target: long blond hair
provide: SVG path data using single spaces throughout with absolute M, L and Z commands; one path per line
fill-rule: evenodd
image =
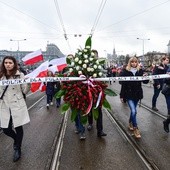
M 126 70 L 130 71 L 131 67 L 131 63 L 132 61 L 136 61 L 137 63 L 137 67 L 136 67 L 138 71 L 140 68 L 139 63 L 137 58 L 135 57 L 131 57 L 128 62 L 126 69 Z

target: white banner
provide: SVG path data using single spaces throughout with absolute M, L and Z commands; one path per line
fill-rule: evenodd
M 10 85 L 14 85 L 23 84 L 30 83 L 45 82 L 49 82 L 64 81 L 79 81 L 86 80 L 86 78 L 74 77 L 45 77 L 41 78 L 31 78 L 21 79 L 17 79 L 1 80 L 0 82 L 0 86 Z
M 65 81 L 80 81 L 87 80 L 86 77 L 45 77 L 41 78 L 31 78 L 21 79 L 17 79 L 1 80 L 0 82 L 0 86 L 11 85 L 15 85 L 29 83 L 44 82 L 48 82 Z M 96 81 L 141 81 L 148 80 L 159 79 L 170 78 L 170 75 L 168 74 L 161 74 L 159 75 L 142 76 L 123 77 L 114 77 L 98 78 L 90 78 L 93 82 L 93 80 Z

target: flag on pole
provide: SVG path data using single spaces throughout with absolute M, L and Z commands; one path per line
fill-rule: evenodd
M 22 58 L 22 62 L 23 61 L 25 65 L 32 65 L 40 61 L 43 61 L 43 57 L 42 52 L 41 50 L 36 50 L 38 51 L 35 51 L 26 55 L 26 56 Z
M 48 71 L 52 71 L 54 73 L 57 71 L 61 71 L 67 66 L 66 61 L 66 57 L 62 58 L 60 58 L 54 59 L 50 61 L 47 61 L 43 63 L 37 68 L 32 72 L 26 75 L 25 77 L 31 78 L 42 77 L 47 77 L 47 73 Z M 38 90 L 44 91 L 45 89 L 44 85 L 42 84 L 44 83 L 39 82 L 37 83 L 32 83 L 31 86 L 31 91 L 34 92 Z M 50 68 L 49 65 L 52 65 Z

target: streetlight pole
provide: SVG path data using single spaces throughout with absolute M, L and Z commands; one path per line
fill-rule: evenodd
M 142 40 L 142 45 L 143 53 L 143 57 L 142 61 L 143 59 L 143 65 L 145 60 L 144 53 L 144 43 L 146 40 L 150 40 L 151 39 L 138 38 L 136 39 L 141 40 Z
M 18 59 L 20 62 L 19 53 L 19 42 L 22 41 L 26 41 L 26 39 L 17 39 L 13 40 L 15 39 L 10 39 L 10 41 L 16 41 L 18 46 L 18 51 L 17 49 L 18 53 Z

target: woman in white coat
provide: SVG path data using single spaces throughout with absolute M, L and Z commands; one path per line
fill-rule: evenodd
M 24 94 L 28 93 L 28 92 L 30 88 L 30 84 L 21 84 L 23 85 L 18 85 L 0 86 L 0 125 L 3 130 L 4 134 L 5 134 L 10 137 L 13 138 L 14 142 L 13 146 L 14 148 L 14 152 L 13 161 L 15 162 L 19 160 L 21 156 L 21 147 L 23 136 L 23 129 L 22 125 L 29 123 L 30 120 L 25 100 L 23 97 L 23 92 Z M 17 62 L 15 58 L 11 56 L 5 56 L 3 60 L 1 65 L 0 72 L 0 80 L 15 79 L 22 79 L 24 78 L 24 74 L 20 72 L 19 71 Z M 14 131 L 13 129 L 14 126 Z

